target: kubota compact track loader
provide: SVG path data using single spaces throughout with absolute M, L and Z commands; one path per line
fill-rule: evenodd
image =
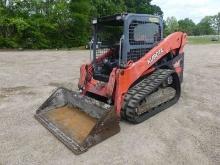
M 122 14 L 98 18 L 92 21 L 93 27 L 93 33 L 92 46 L 90 53 L 92 58 L 91 63 L 82 65 L 80 69 L 80 77 L 78 85 L 80 91 L 74 92 L 64 88 L 58 88 L 37 111 L 35 117 L 48 129 L 69 148 L 75 153 L 79 154 L 85 151 L 90 147 L 119 132 L 120 131 L 119 122 L 121 118 L 133 123 L 139 123 L 176 103 L 180 97 L 181 89 L 181 83 L 183 79 L 184 57 L 183 48 L 186 42 L 186 34 L 181 32 L 176 32 L 163 39 L 163 22 L 161 18 L 157 16 L 142 14 Z M 96 43 L 100 43 L 98 47 Z

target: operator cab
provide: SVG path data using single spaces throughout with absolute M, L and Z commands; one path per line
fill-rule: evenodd
M 94 71 L 93 78 L 100 81 L 108 82 L 110 74 L 114 68 L 126 68 L 127 63 L 131 61 L 135 62 L 145 55 L 149 50 L 155 46 L 155 44 L 161 41 L 163 37 L 163 22 L 161 17 L 152 15 L 142 14 L 118 14 L 116 15 L 103 17 L 96 19 L 92 20 L 93 26 L 93 45 L 96 45 L 97 43 L 101 43 L 99 47 L 93 46 L 91 51 L 93 55 L 93 67 Z

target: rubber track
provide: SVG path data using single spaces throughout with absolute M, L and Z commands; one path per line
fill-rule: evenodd
M 174 72 L 173 70 L 165 69 L 159 69 L 155 71 L 150 75 L 146 78 L 141 81 L 130 89 L 129 90 L 125 97 L 121 113 L 122 117 L 127 120 L 133 123 L 139 123 L 143 121 L 152 116 L 160 111 L 162 110 L 160 109 L 156 110 L 152 110 L 145 113 L 149 113 L 146 115 L 137 116 L 137 114 L 135 111 L 136 109 L 139 105 L 140 101 L 141 101 L 153 92 Z M 165 106 L 163 109 L 166 108 Z

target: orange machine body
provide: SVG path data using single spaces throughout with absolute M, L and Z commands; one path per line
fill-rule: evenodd
M 183 49 L 184 45 L 186 44 L 187 36 L 185 33 L 180 32 L 176 32 L 171 34 L 161 41 L 141 58 L 137 62 L 128 61 L 128 62 L 125 68 L 113 68 L 109 78 L 109 82 L 103 82 L 93 79 L 93 68 L 92 63 L 82 65 L 80 69 L 80 77 L 78 85 L 81 90 L 82 88 L 82 93 L 85 94 L 88 92 L 104 97 L 113 101 L 114 107 L 117 114 L 120 118 L 120 113 L 125 95 L 130 87 L 134 84 L 136 80 L 145 75 L 149 74 L 155 70 L 154 64 L 165 56 L 170 53 L 174 54 L 176 56 L 184 56 Z M 183 67 L 180 66 L 180 61 L 176 60 L 173 66 L 177 74 L 183 71 Z M 112 55 L 111 50 L 106 53 L 100 56 L 96 60 L 96 62 L 104 60 L 107 57 Z

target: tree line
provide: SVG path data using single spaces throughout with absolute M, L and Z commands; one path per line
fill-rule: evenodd
M 202 19 L 198 24 L 194 23 L 191 19 L 187 18 L 177 21 L 178 20 L 174 17 L 168 17 L 165 22 L 165 35 L 167 35 L 173 32 L 177 31 L 181 31 L 185 32 L 189 35 L 195 36 L 202 35 L 215 35 L 220 33 L 220 11 L 219 13 L 213 16 L 207 16 Z
M 57 48 L 68 48 L 81 46 L 87 43 L 90 38 L 91 30 L 91 25 L 90 20 L 94 17 L 109 15 L 117 13 L 129 12 L 136 13 L 147 13 L 149 14 L 164 15 L 159 6 L 150 4 L 152 0 L 0 0 L 0 48 L 23 48 L 34 49 Z
M 163 16 L 163 13 L 160 7 L 152 4 L 150 0 L 0 0 L 0 48 L 14 48 L 37 49 L 64 48 L 78 47 L 86 44 L 91 38 L 91 19 L 95 17 L 104 16 L 119 13 L 129 12 L 134 13 L 143 13 Z M 220 21 L 220 13 L 215 16 L 208 16 L 202 19 L 200 23 L 196 24 L 190 19 L 186 18 L 186 19 L 177 21 L 175 17 L 168 18 L 165 22 L 165 36 L 175 31 L 183 31 L 188 33 L 188 35 L 197 35 L 214 34 L 219 33 Z

